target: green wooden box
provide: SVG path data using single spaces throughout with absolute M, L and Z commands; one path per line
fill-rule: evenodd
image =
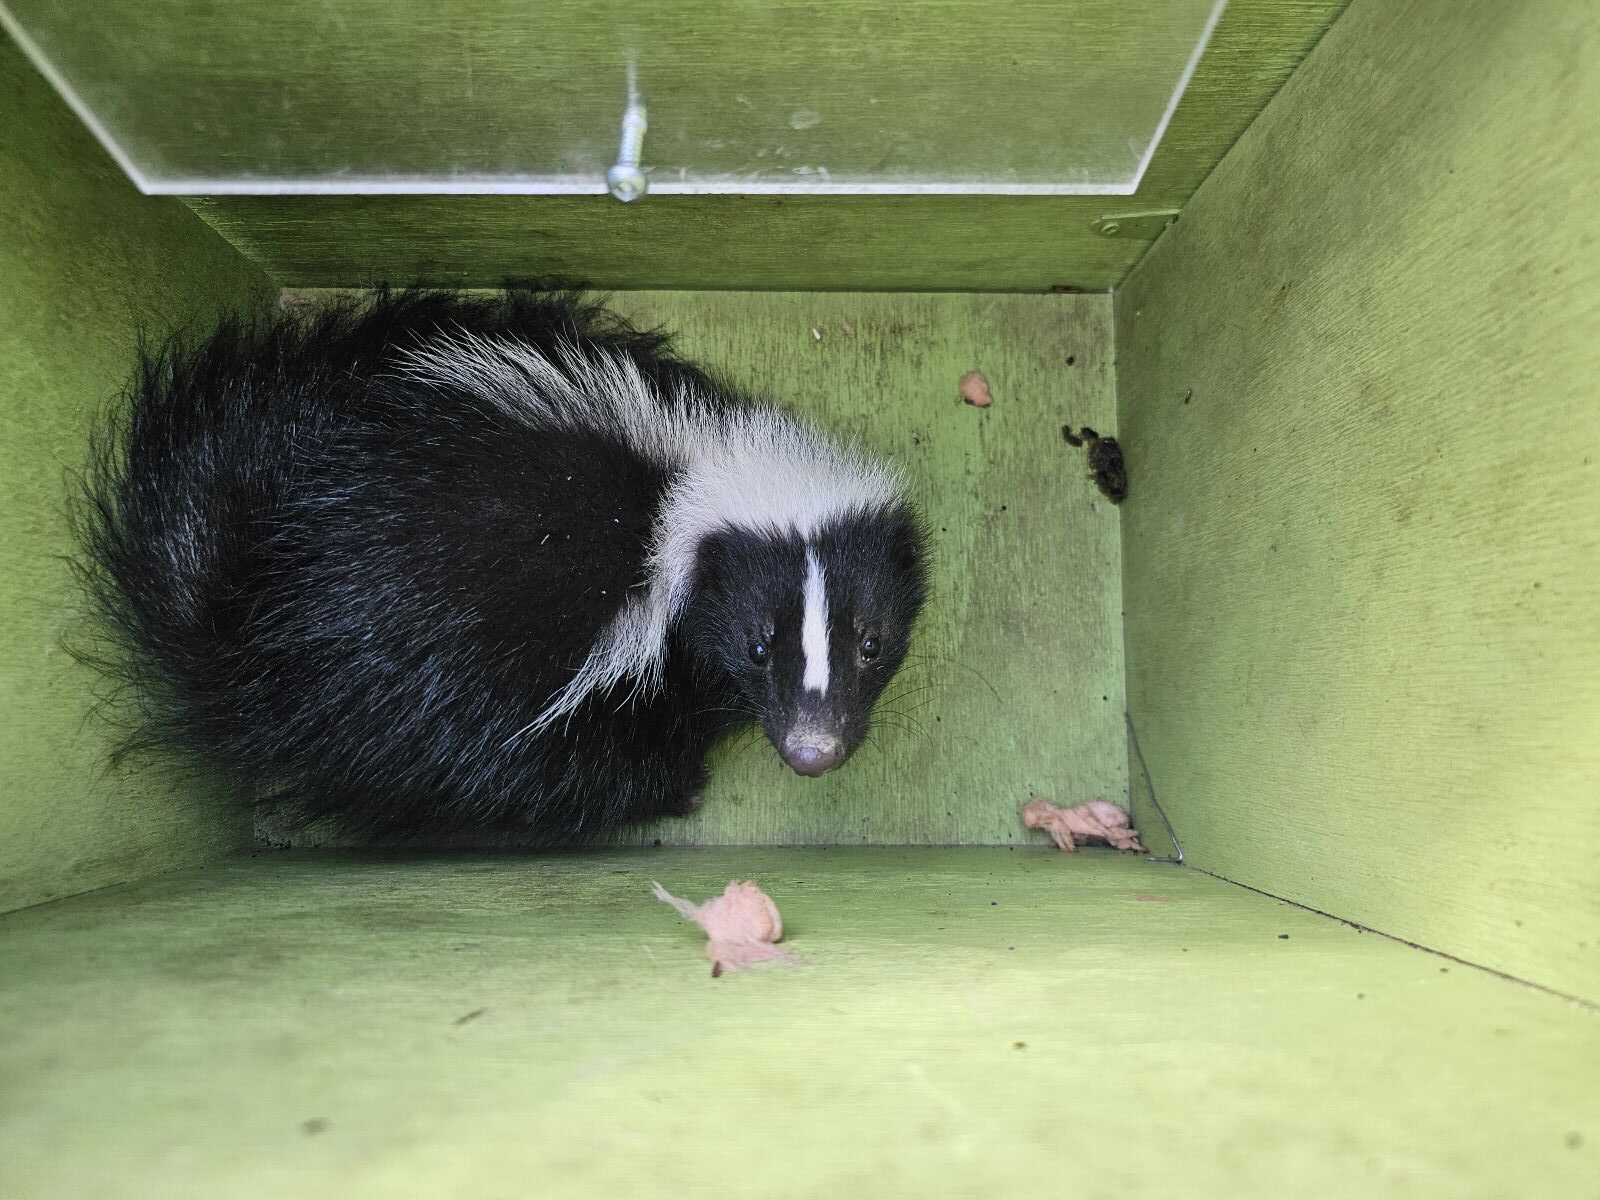
M 85 98 L 36 70 L 29 3 L 0 11 L 0 513 L 0 1197 L 1127 1196 L 1591 1197 L 1600 1194 L 1600 47 L 1600 9 L 1579 0 L 1232 0 L 1132 195 L 656 195 L 628 207 L 591 195 L 142 195 L 73 111 Z M 703 811 L 574 856 L 475 848 L 281 847 L 232 795 L 172 763 L 108 767 L 91 678 L 59 648 L 79 618 L 62 507 L 91 416 L 117 392 L 138 337 L 236 305 L 315 302 L 317 290 L 421 277 L 467 288 L 537 271 L 591 279 L 628 312 L 678 329 L 687 350 L 903 462 L 937 530 L 936 592 L 908 678 L 926 700 L 834 778 L 799 780 L 758 749 L 728 748 Z M 746 3 L 700 9 L 774 21 L 772 64 L 808 21 L 960 64 L 940 30 L 963 21 L 1049 30 L 1051 6 Z M 778 899 L 800 966 L 711 979 L 696 933 L 650 896 L 651 879 L 698 898 L 748 876 Z M 1049 850 L 1016 817 L 1030 795 L 1127 802 L 1158 856 L 1175 854 L 1155 805 L 1169 818 L 1185 862 Z M 1117 433 L 1130 466 L 1128 501 L 1108 505 L 1059 431 L 1066 422 Z M 175 0 L 150 10 L 208 46 L 249 11 Z M 327 70 L 328 105 L 406 77 L 371 57 Z M 444 53 L 453 24 L 500 11 L 486 1 L 416 17 L 415 52 Z M 194 95 L 248 80 L 251 63 L 195 51 Z M 340 9 L 297 0 L 261 17 L 264 40 Z M 718 43 L 667 23 L 661 35 L 710 72 Z M 975 368 L 991 380 L 992 408 L 963 405 L 956 381 Z M 1142 70 L 1138 56 L 1112 61 L 1105 88 Z M 984 79 L 954 82 L 981 111 Z

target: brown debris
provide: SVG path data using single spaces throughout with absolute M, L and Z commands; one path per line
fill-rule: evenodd
M 1119 850 L 1144 852 L 1136 831 L 1132 829 L 1127 812 L 1108 802 L 1097 800 L 1064 809 L 1044 798 L 1035 796 L 1021 810 L 1022 821 L 1029 829 L 1045 829 L 1063 852 L 1074 852 L 1079 845 L 1092 841 L 1102 841 Z
M 1070 425 L 1062 425 L 1062 437 L 1072 447 L 1087 447 L 1091 479 L 1105 496 L 1114 504 L 1119 504 L 1126 498 L 1128 485 L 1125 462 L 1119 445 L 1114 437 L 1102 437 L 1089 427 L 1084 427 L 1075 434 Z
M 981 371 L 973 370 L 963 375 L 959 382 L 959 391 L 964 401 L 971 406 L 982 408 L 989 407 L 993 401 L 988 380 Z
M 713 963 L 712 977 L 718 977 L 725 971 L 736 971 L 757 962 L 792 959 L 792 952 L 774 944 L 782 938 L 782 919 L 776 904 L 753 881 L 730 882 L 723 894 L 698 905 L 670 894 L 658 883 L 652 881 L 652 891 L 658 899 L 673 906 L 683 917 L 699 925 L 708 937 L 706 955 Z

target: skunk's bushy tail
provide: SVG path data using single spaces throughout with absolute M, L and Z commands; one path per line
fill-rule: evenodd
M 498 295 L 474 297 L 419 288 L 329 301 L 308 312 L 226 316 L 204 332 L 141 345 L 133 379 L 117 404 L 99 421 L 70 506 L 78 552 L 73 564 L 90 604 L 91 622 L 67 647 L 110 681 L 104 707 L 121 734 L 116 757 L 155 747 L 176 749 L 218 769 L 259 759 L 257 726 L 275 715 L 241 706 L 238 687 L 249 621 L 251 646 L 262 645 L 261 617 L 287 576 L 271 564 L 290 494 L 302 473 L 319 469 L 355 406 L 364 421 L 411 400 L 403 388 L 386 397 L 382 366 L 395 349 L 444 330 L 513 334 L 538 349 L 581 340 L 631 357 L 652 381 L 704 377 L 668 354 L 664 335 L 635 330 L 604 307 L 560 288 L 514 287 Z

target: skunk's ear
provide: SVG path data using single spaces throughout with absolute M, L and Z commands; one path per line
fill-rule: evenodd
M 897 569 L 921 580 L 926 578 L 929 549 L 929 538 L 924 522 L 915 511 L 907 507 L 901 507 L 888 516 L 887 542 L 890 561 Z
M 726 531 L 717 531 L 704 536 L 695 548 L 691 578 L 693 592 L 704 593 L 715 589 L 726 580 L 730 571 L 731 543 Z

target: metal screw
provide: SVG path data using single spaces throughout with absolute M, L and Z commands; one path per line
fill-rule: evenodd
M 1104 236 L 1116 236 L 1120 231 L 1121 227 L 1119 223 L 1115 221 L 1110 221 L 1102 224 L 1100 228 L 1100 233 Z
M 617 162 L 607 171 L 606 180 L 609 193 L 618 200 L 627 203 L 642 198 L 647 192 L 648 182 L 639 165 L 644 135 L 647 129 L 646 111 L 643 102 L 636 96 L 632 96 L 623 118 L 621 140 Z

